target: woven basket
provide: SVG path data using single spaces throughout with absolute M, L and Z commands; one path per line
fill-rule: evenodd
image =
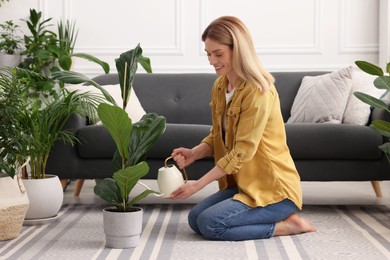
M 12 239 L 18 236 L 20 233 L 27 210 L 29 205 L 29 201 L 22 182 L 18 177 L 13 178 L 6 176 L 8 177 L 0 177 L 0 241 Z

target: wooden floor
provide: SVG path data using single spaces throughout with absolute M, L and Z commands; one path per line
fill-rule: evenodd
M 363 205 L 390 205 L 390 181 L 384 181 L 380 184 L 382 192 L 382 197 L 380 198 L 376 197 L 374 190 L 370 182 L 302 182 L 303 198 L 304 204 L 313 205 L 352 205 L 356 204 Z M 93 188 L 95 184 L 95 180 L 86 180 L 81 191 L 79 196 L 75 197 L 73 194 L 76 187 L 76 182 L 72 181 L 68 186 L 65 193 L 64 203 L 78 203 L 93 204 L 104 202 L 93 193 Z M 216 191 L 217 187 L 216 182 L 208 186 L 203 190 L 187 200 L 179 201 L 174 201 L 177 203 L 197 203 L 206 196 Z M 150 196 L 141 201 L 144 203 L 172 203 L 172 201 L 166 199 Z M 148 180 L 144 182 L 153 189 L 158 190 L 157 184 L 155 180 Z M 143 187 L 141 186 L 137 186 L 133 194 L 137 194 L 142 191 Z

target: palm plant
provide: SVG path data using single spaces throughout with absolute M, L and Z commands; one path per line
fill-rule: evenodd
M 100 96 L 84 93 L 69 92 L 65 89 L 60 93 L 58 98 L 46 99 L 43 107 L 33 99 L 28 98 L 26 90 L 30 77 L 39 78 L 45 76 L 23 69 L 11 68 L 1 69 L 0 76 L 0 143 L 2 148 L 0 151 L 1 158 L 0 162 L 1 170 L 11 176 L 14 176 L 15 172 L 14 166 L 17 164 L 21 165 L 26 158 L 30 156 L 31 176 L 29 177 L 36 179 L 41 178 L 45 178 L 45 172 L 48 156 L 55 142 L 61 140 L 65 142 L 73 143 L 77 141 L 73 133 L 64 129 L 67 120 L 75 113 L 93 118 L 97 116 L 97 106 L 103 101 Z
M 0 71 L 0 151 L 0 173 L 5 173 L 13 178 L 16 173 L 15 165 L 21 165 L 28 156 L 29 152 L 29 145 L 35 142 L 34 140 L 27 130 L 28 126 L 27 124 L 30 110 L 28 108 L 28 102 L 26 98 L 26 86 L 23 81 L 23 79 L 17 76 L 17 70 L 14 68 L 2 68 Z
M 148 173 L 149 167 L 145 160 L 146 154 L 158 139 L 165 132 L 165 118 L 154 113 L 149 113 L 143 116 L 139 122 L 133 124 L 125 110 L 128 104 L 129 99 L 134 80 L 139 63 L 147 72 L 151 72 L 150 60 L 142 55 L 142 50 L 139 44 L 135 48 L 120 55 L 116 62 L 123 102 L 121 107 L 117 105 L 114 99 L 98 84 L 84 75 L 74 72 L 66 72 L 66 71 L 54 73 L 54 77 L 68 83 L 78 84 L 86 82 L 100 89 L 105 97 L 111 104 L 101 103 L 98 108 L 98 114 L 100 119 L 111 135 L 117 147 L 113 160 L 113 177 L 102 180 L 95 187 L 94 192 L 103 199 L 115 206 L 118 211 L 129 211 L 135 203 L 152 193 L 159 193 L 148 188 L 129 202 L 129 195 L 134 187 L 139 181 L 144 176 Z
M 30 133 L 36 144 L 32 145 L 29 152 L 31 159 L 30 165 L 31 167 L 31 178 L 36 179 L 45 178 L 46 168 L 47 161 L 51 150 L 56 141 L 61 141 L 73 144 L 78 141 L 71 131 L 63 129 L 66 123 L 72 115 L 76 113 L 85 116 L 96 117 L 96 110 L 98 105 L 101 101 L 100 97 L 85 93 L 69 92 L 65 90 L 59 95 L 59 97 L 45 103 L 42 109 L 33 109 L 31 112 L 28 123 Z
M 355 64 L 363 71 L 367 73 L 378 77 L 374 81 L 374 86 L 379 89 L 385 89 L 387 95 L 390 89 L 390 75 L 386 75 L 381 68 L 371 63 L 364 61 L 356 61 Z M 387 103 L 370 95 L 360 92 L 355 92 L 354 95 L 362 101 L 367 104 L 373 107 L 377 108 L 382 109 L 388 113 L 390 113 L 389 107 Z M 380 134 L 389 141 L 390 135 L 390 122 L 383 120 L 373 120 L 370 127 Z M 388 141 L 385 143 L 378 147 L 384 152 L 387 158 L 390 163 L 390 142 Z M 389 74 L 390 72 L 390 63 L 387 63 L 386 69 L 386 73 Z

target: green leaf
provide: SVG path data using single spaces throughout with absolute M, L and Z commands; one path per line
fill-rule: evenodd
M 84 75 L 80 73 L 71 71 L 58 71 L 52 73 L 53 78 L 62 82 L 70 84 L 78 84 L 87 83 L 95 87 L 100 90 L 106 99 L 112 104 L 117 106 L 117 104 L 114 98 L 102 87 L 97 83 L 91 79 Z
M 386 71 L 389 75 L 390 73 L 390 63 L 387 63 L 386 66 Z
M 94 193 L 104 200 L 116 206 L 117 207 L 121 207 L 122 205 L 122 198 L 119 191 L 119 188 L 114 179 L 110 178 L 105 178 L 107 179 L 100 180 L 96 185 L 94 188 Z
M 385 153 L 389 160 L 390 150 L 390 143 L 388 142 L 387 142 L 383 144 L 378 147 Z
M 141 120 L 134 124 L 132 133 L 131 134 L 131 142 L 129 148 L 129 155 L 128 164 L 132 165 L 137 163 L 144 158 L 146 154 L 156 142 L 163 133 L 165 132 L 166 122 L 165 118 L 154 113 L 148 113 L 141 118 Z
M 138 202 L 139 201 L 151 194 L 160 194 L 160 193 L 153 190 L 146 190 L 144 191 L 140 194 L 132 199 L 129 203 L 126 204 L 126 208 L 128 208 L 132 206 Z
M 354 95 L 359 99 L 365 103 L 370 105 L 374 107 L 386 110 L 388 110 L 388 105 L 384 102 L 381 100 L 364 93 L 360 92 L 354 92 Z
M 71 67 L 72 63 L 72 60 L 70 56 L 66 55 L 59 57 L 59 64 L 63 70 L 69 71 Z
M 381 76 L 379 77 L 374 80 L 374 84 L 376 88 L 381 89 L 385 89 L 390 90 L 390 76 Z
M 147 73 L 152 73 L 152 69 L 150 59 L 147 57 L 141 56 L 139 59 L 139 64 L 144 68 Z
M 149 168 L 148 164 L 144 161 L 136 165 L 127 167 L 118 171 L 114 173 L 113 178 L 116 181 L 120 191 L 120 193 L 123 199 L 127 202 L 129 195 L 131 191 L 140 179 L 148 173 L 149 169 Z
M 380 134 L 386 137 L 390 138 L 390 122 L 382 120 L 373 120 L 371 125 L 369 126 L 372 128 Z
M 355 64 L 363 71 L 369 74 L 378 76 L 382 76 L 384 75 L 383 70 L 379 67 L 371 63 L 364 61 L 356 61 Z
M 101 66 L 106 74 L 108 74 L 110 70 L 110 68 L 109 64 L 89 54 L 83 53 L 73 53 L 71 56 L 82 58 L 88 60 L 97 64 Z
M 128 148 L 130 141 L 130 134 L 132 130 L 132 124 L 131 120 L 128 115 L 124 110 L 117 106 L 109 105 L 110 104 L 101 103 L 98 107 L 98 113 L 99 117 L 106 128 L 107 128 L 115 142 L 118 150 L 122 158 L 127 159 L 128 157 Z

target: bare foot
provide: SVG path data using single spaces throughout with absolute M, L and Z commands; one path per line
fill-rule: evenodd
M 301 234 L 299 233 L 314 232 L 318 230 L 313 226 L 305 219 L 300 217 L 295 213 L 294 213 L 282 221 L 277 223 L 276 222 L 275 235 L 276 236 L 288 235 Z

